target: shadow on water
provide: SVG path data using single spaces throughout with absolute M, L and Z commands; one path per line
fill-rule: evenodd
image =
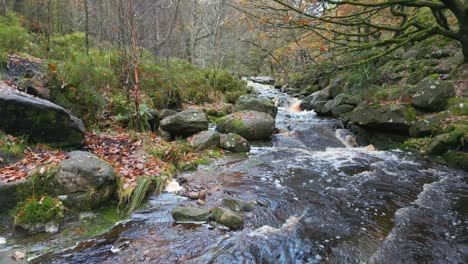
M 38 263 L 468 263 L 468 178 L 466 173 L 420 160 L 410 154 L 398 151 L 373 151 L 366 148 L 351 148 L 345 139 L 346 131 L 337 131 L 335 120 L 319 118 L 312 112 L 298 112 L 287 108 L 296 102 L 268 86 L 250 83 L 262 94 L 282 103 L 277 120 L 279 132 L 270 143 L 256 143 L 248 157 L 231 155 L 197 171 L 180 176 L 189 180 L 185 188 L 202 187 L 208 190 L 207 208 L 215 207 L 223 198 L 232 197 L 256 204 L 254 210 L 244 214 L 245 222 L 242 231 L 230 232 L 205 225 L 175 225 L 169 213 L 176 205 L 185 204 L 190 205 L 194 202 L 170 193 L 151 198 L 148 207 L 135 213 L 128 222 L 119 224 L 108 233 L 59 252 L 49 253 L 32 261 Z

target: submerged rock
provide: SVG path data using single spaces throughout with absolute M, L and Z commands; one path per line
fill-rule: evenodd
M 203 131 L 196 134 L 190 138 L 189 139 L 190 144 L 196 149 L 194 150 L 201 151 L 210 148 L 214 147 L 218 147 L 220 144 L 220 133 L 219 133 L 215 131 L 207 130 L 209 131 Z
M 232 230 L 237 230 L 241 228 L 244 222 L 244 221 L 241 215 L 228 209 L 221 207 L 216 207 L 212 212 L 211 216 L 216 222 L 225 226 L 231 229 Z
M 82 121 L 69 113 L 63 108 L 48 101 L 30 96 L 24 93 L 19 92 L 10 87 L 5 82 L 0 82 L 0 129 L 9 134 L 20 136 L 26 136 L 32 141 L 49 143 L 64 146 L 76 146 L 81 145 L 84 139 L 85 128 Z
M 235 153 L 245 152 L 249 152 L 250 150 L 250 145 L 248 141 L 244 138 L 239 135 L 231 133 L 227 134 L 221 134 L 220 143 L 220 147 L 225 150 L 228 150 Z
M 447 107 L 448 101 L 451 97 L 455 96 L 455 88 L 452 82 L 428 79 L 425 79 L 417 84 L 418 91 L 413 97 L 413 106 L 427 111 L 438 111 L 443 110 Z
M 173 210 L 171 214 L 174 220 L 178 223 L 207 223 L 209 219 L 210 212 L 206 209 L 202 208 L 190 207 L 178 207 Z
M 269 114 L 253 111 L 243 111 L 234 113 L 222 118 L 217 121 L 217 130 L 222 133 L 232 133 L 237 134 L 243 137 L 248 140 L 264 140 L 269 139 L 272 135 L 274 131 L 275 124 L 275 120 Z
M 253 204 L 241 201 L 236 199 L 230 198 L 224 198 L 222 201 L 223 205 L 234 211 L 240 212 L 241 211 L 247 212 L 253 210 Z
M 278 111 L 278 109 L 271 100 L 266 97 L 262 96 L 248 95 L 242 95 L 244 96 L 240 96 L 234 108 L 234 112 L 238 112 L 246 110 L 248 110 L 266 113 L 270 115 L 274 118 L 276 118 Z
M 163 119 L 160 124 L 161 129 L 168 132 L 175 137 L 179 136 L 186 137 L 190 136 L 198 132 L 203 131 L 208 129 L 209 122 L 206 113 L 200 111 L 192 110 L 187 110 L 174 115 L 172 115 Z

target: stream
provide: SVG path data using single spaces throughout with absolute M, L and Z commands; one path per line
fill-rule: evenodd
M 259 93 L 275 100 L 280 107 L 276 123 L 279 133 L 274 135 L 271 142 L 255 143 L 249 156 L 230 154 L 208 166 L 200 166 L 198 171 L 181 174 L 178 178 L 186 180 L 182 187 L 190 189 L 206 189 L 208 194 L 206 207 L 210 208 L 220 204 L 221 199 L 229 197 L 256 204 L 253 211 L 243 213 L 245 222 L 242 230 L 232 232 L 207 225 L 175 225 L 169 212 L 178 205 L 195 206 L 196 202 L 172 193 L 165 193 L 150 198 L 148 206 L 134 213 L 129 220 L 118 224 L 107 233 L 59 251 L 50 252 L 30 261 L 34 263 L 280 263 L 468 263 L 468 176 L 465 172 L 422 160 L 410 153 L 399 151 L 377 151 L 370 147 L 354 147 L 353 140 L 346 130 L 339 129 L 337 120 L 319 117 L 313 112 L 301 112 L 296 110 L 297 101 L 267 85 L 250 83 Z

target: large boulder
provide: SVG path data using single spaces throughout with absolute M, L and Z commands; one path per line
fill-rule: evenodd
M 186 207 L 176 207 L 172 212 L 171 214 L 174 220 L 178 223 L 204 223 L 208 222 L 210 214 L 210 212 L 206 209 L 202 208 L 190 207 L 192 208 Z
M 414 122 L 409 131 L 411 136 L 414 137 L 419 137 L 428 136 L 432 134 L 438 130 L 448 118 L 452 115 L 450 111 L 444 111 L 433 115 L 422 118 Z
M 413 97 L 413 106 L 427 111 L 432 111 L 434 112 L 443 110 L 447 107 L 448 99 L 455 95 L 455 88 L 453 83 L 446 81 L 426 79 L 417 84 L 418 91 Z
M 413 108 L 403 105 L 398 105 L 360 104 L 348 117 L 350 122 L 360 126 L 382 130 L 391 130 L 398 133 L 407 134 L 410 127 L 416 116 L 416 112 Z
M 246 110 L 250 110 L 270 114 L 275 119 L 278 112 L 278 109 L 271 100 L 266 97 L 262 96 L 248 95 L 242 95 L 244 96 L 240 96 L 236 103 L 234 110 L 234 112 L 238 112 Z
M 64 202 L 68 205 L 81 209 L 90 209 L 98 207 L 105 201 L 110 199 L 116 186 L 116 172 L 111 166 L 92 153 L 80 151 L 69 152 L 70 158 L 62 161 L 59 165 L 59 169 L 52 179 L 55 189 L 56 194 L 61 195 L 65 195 L 68 197 Z
M 241 228 L 244 222 L 242 216 L 239 214 L 235 212 L 225 208 L 221 207 L 216 207 L 218 208 L 213 209 L 211 216 L 214 221 L 231 229 L 232 230 L 237 230 Z
M 210 148 L 214 147 L 218 147 L 220 144 L 220 133 L 219 133 L 215 131 L 207 130 L 209 131 L 203 131 L 196 134 L 190 138 L 189 139 L 190 144 L 196 149 L 194 150 L 201 151 Z
M 249 152 L 250 150 L 250 145 L 248 141 L 244 138 L 239 135 L 231 133 L 227 134 L 221 134 L 220 143 L 220 147 L 225 150 L 228 150 L 235 153 L 245 152 Z
M 42 142 L 54 144 L 62 146 L 70 146 L 81 145 L 84 139 L 85 129 L 83 122 L 79 119 L 69 113 L 63 108 L 48 101 L 31 96 L 15 90 L 4 82 L 0 82 L 0 129 L 10 134 L 20 136 L 18 135 L 26 136 L 32 141 Z
M 192 110 L 187 110 L 170 116 L 163 119 L 160 124 L 161 129 L 168 132 L 173 136 L 178 136 L 187 137 L 201 131 L 207 130 L 209 122 L 206 113 L 200 111 Z
M 265 140 L 270 138 L 274 132 L 275 122 L 274 118 L 270 115 L 265 113 L 253 111 L 241 111 L 229 115 L 219 119 L 216 123 L 217 127 L 217 131 L 224 133 L 232 133 L 237 134 L 243 137 L 248 140 Z

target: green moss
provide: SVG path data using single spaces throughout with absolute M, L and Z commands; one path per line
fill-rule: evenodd
M 400 148 L 404 150 L 410 151 L 414 151 L 420 153 L 424 153 L 424 152 L 432 141 L 432 137 L 426 137 L 424 138 L 411 138 L 407 140 L 402 144 Z
M 81 223 L 86 232 L 86 237 L 93 237 L 102 234 L 108 230 L 118 222 L 126 218 L 126 215 L 121 213 L 116 206 L 109 206 L 111 207 L 106 207 L 96 212 L 96 216 L 91 218 L 86 218 L 81 220 Z
M 416 120 L 417 113 L 415 109 L 411 107 L 407 107 L 405 111 L 404 110 L 403 114 L 408 121 L 412 121 Z
M 8 157 L 21 157 L 24 152 L 27 146 L 26 144 L 27 140 L 25 138 L 21 137 L 14 137 L 6 134 L 1 131 L 0 132 L 0 151 Z
M 29 225 L 44 224 L 50 222 L 55 222 L 59 223 L 63 219 L 64 215 L 65 208 L 60 200 L 46 196 L 40 197 L 32 197 L 21 203 L 14 209 L 12 211 L 12 215 L 14 219 L 14 225 Z

